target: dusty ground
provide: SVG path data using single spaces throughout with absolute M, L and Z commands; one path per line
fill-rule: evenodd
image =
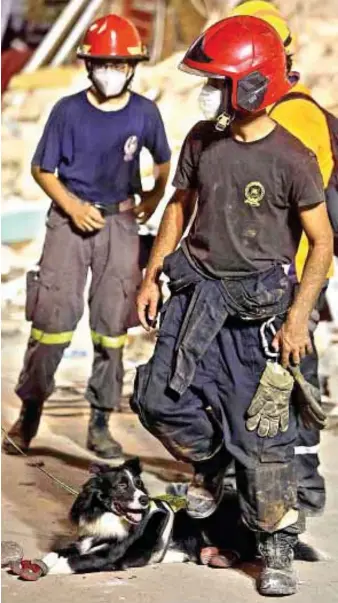
M 80 332 L 73 346 L 73 354 L 64 359 L 58 375 L 58 383 L 67 389 L 59 389 L 47 404 L 39 435 L 35 440 L 28 458 L 2 457 L 2 540 L 14 540 L 22 544 L 26 557 L 40 556 L 56 543 L 68 538 L 71 530 L 66 517 L 73 497 L 29 464 L 41 460 L 47 469 L 76 489 L 88 476 L 87 468 L 93 456 L 84 449 L 88 410 L 81 394 L 86 374 L 90 366 L 87 335 Z M 68 603 L 71 599 L 94 603 L 113 601 L 129 601 L 133 603 L 195 603 L 207 601 L 255 602 L 261 599 L 254 588 L 254 578 L 259 568 L 254 563 L 235 570 L 214 570 L 188 565 L 159 566 L 116 574 L 102 574 L 45 578 L 37 583 L 23 583 L 2 569 L 2 593 L 4 603 L 24 603 L 29 600 L 38 603 Z M 292 599 L 296 603 L 317 602 L 320 596 L 327 603 L 338 601 L 338 490 L 338 470 L 335 458 L 338 451 L 337 429 L 331 420 L 331 428 L 324 433 L 322 447 L 322 466 L 328 485 L 328 504 L 325 516 L 310 520 L 305 541 L 325 552 L 326 560 L 316 563 L 296 562 L 300 582 L 299 593 Z M 151 436 L 147 434 L 128 410 L 127 397 L 130 390 L 135 362 L 140 362 L 140 338 L 131 341 L 126 358 L 127 371 L 122 412 L 112 415 L 111 427 L 124 446 L 127 455 L 137 454 L 141 456 L 146 470 L 146 481 L 152 493 L 164 492 L 166 480 L 187 479 L 188 467 L 176 463 Z M 17 416 L 18 403 L 12 390 L 22 359 L 27 330 L 20 315 L 16 319 L 4 320 L 2 350 L 2 425 L 7 428 Z M 151 342 L 143 338 L 141 356 L 146 357 L 151 349 Z M 68 390 L 72 383 L 79 391 Z

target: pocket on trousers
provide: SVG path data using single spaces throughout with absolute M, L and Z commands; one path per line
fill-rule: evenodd
M 33 321 L 35 310 L 37 305 L 39 289 L 40 285 L 40 272 L 36 270 L 32 270 L 27 273 L 26 278 L 26 296 L 25 313 L 25 317 L 27 321 Z
M 133 412 L 138 415 L 143 425 L 147 427 L 147 422 L 145 418 L 144 407 L 144 402 L 149 379 L 151 372 L 152 364 L 151 360 L 147 363 L 139 366 L 136 371 L 136 376 L 134 386 L 134 390 L 133 395 L 130 401 L 130 406 Z
M 136 304 L 136 300 L 140 284 L 141 284 L 141 274 L 135 275 L 135 279 L 123 279 L 122 283 L 122 287 L 127 311 L 126 314 L 126 321 L 125 328 L 127 329 L 135 327 L 140 324 Z
M 132 210 L 128 210 L 126 211 L 121 213 L 117 215 L 117 219 L 118 223 L 122 228 L 122 229 L 126 231 L 130 234 L 138 237 L 138 233 L 139 227 L 135 216 Z
M 69 223 L 69 218 L 67 214 L 60 208 L 56 204 L 52 203 L 48 211 L 46 221 L 46 227 L 50 229 L 54 229 L 67 223 Z

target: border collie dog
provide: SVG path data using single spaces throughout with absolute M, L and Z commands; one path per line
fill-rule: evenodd
M 183 509 L 175 513 L 167 503 L 158 499 L 151 500 L 141 478 L 141 470 L 139 459 L 135 458 L 117 467 L 106 465 L 94 465 L 91 469 L 95 474 L 84 485 L 70 510 L 70 519 L 77 527 L 79 540 L 67 547 L 48 554 L 42 559 L 43 574 L 59 574 L 122 570 L 131 567 L 141 567 L 149 564 L 194 561 L 199 561 L 199 553 L 204 543 L 200 528 L 195 520 L 191 519 Z
M 36 580 L 47 574 L 65 574 L 120 570 L 145 566 L 151 564 L 191 561 L 215 567 L 229 567 L 239 560 L 254 560 L 256 553 L 255 535 L 241 523 L 237 496 L 235 491 L 224 491 L 222 501 L 213 515 L 206 519 L 198 520 L 190 518 L 184 509 L 174 512 L 168 503 L 159 499 L 150 499 L 142 480 L 139 459 L 135 458 L 117 467 L 106 465 L 92 465 L 91 470 L 94 475 L 83 486 L 70 511 L 70 518 L 77 528 L 78 539 L 69 546 L 49 553 L 41 560 L 22 560 L 10 564 L 10 571 L 25 580 Z M 313 561 L 320 560 L 317 554 L 310 556 L 306 553 L 297 554 L 297 558 Z

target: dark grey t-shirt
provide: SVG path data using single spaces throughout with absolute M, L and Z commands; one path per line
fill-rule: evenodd
M 245 143 L 234 140 L 230 135 L 216 131 L 212 121 L 202 121 L 193 127 L 184 142 L 173 184 L 178 189 L 198 189 L 198 206 L 196 215 L 188 236 L 182 243 L 182 247 L 189 259 L 198 267 L 216 277 L 251 272 L 267 268 L 273 264 L 290 264 L 295 257 L 301 234 L 301 227 L 298 208 L 316 205 L 324 200 L 322 178 L 314 155 L 301 142 L 279 125 L 265 138 L 251 143 Z

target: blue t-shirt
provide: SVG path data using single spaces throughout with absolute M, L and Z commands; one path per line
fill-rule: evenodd
M 54 107 L 50 115 L 32 161 L 32 165 L 38 165 L 41 169 L 53 173 L 57 169 L 59 178 L 69 190 L 84 200 L 106 204 L 117 203 L 142 190 L 141 186 L 139 158 L 142 147 L 147 147 L 157 165 L 169 161 L 171 154 L 160 112 L 154 102 L 133 92 L 128 103 L 122 110 L 105 112 L 93 106 L 87 99 L 87 91 L 82 91 L 73 95 L 61 99 Z

